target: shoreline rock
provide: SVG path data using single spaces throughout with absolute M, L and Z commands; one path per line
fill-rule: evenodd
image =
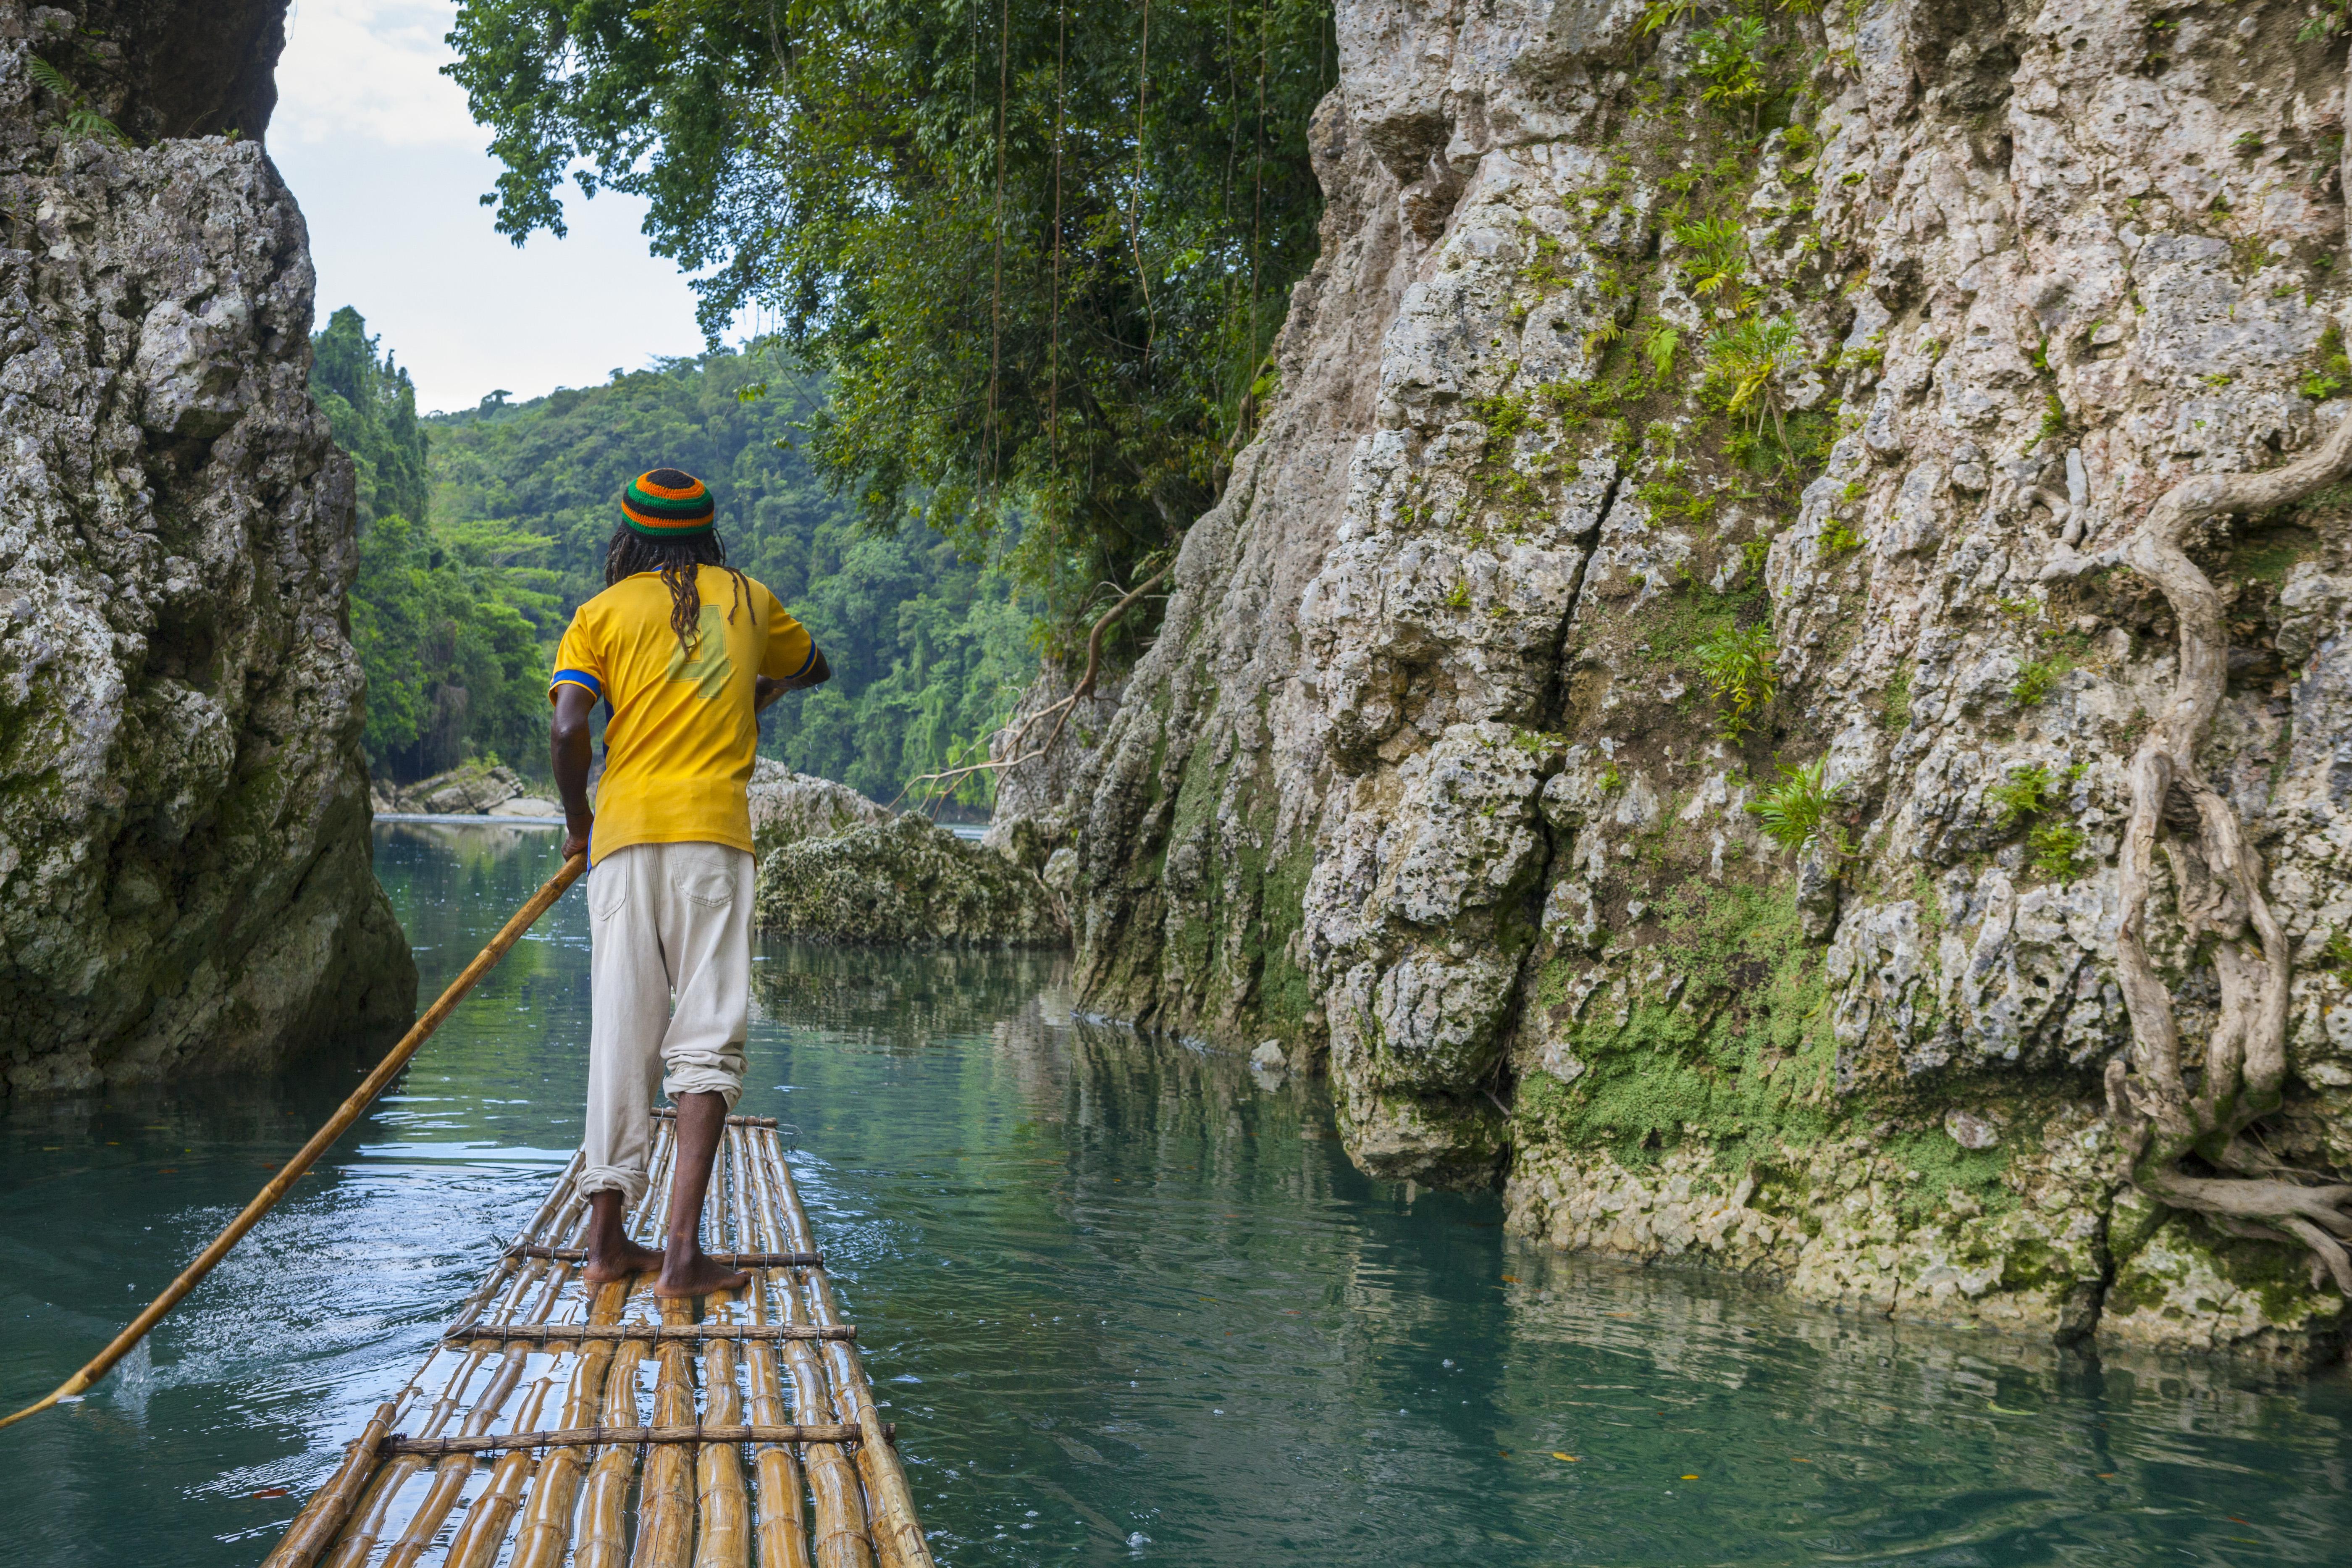
M 274 58 L 282 4 L 222 8 L 208 37 L 243 63 L 225 74 L 212 48 L 165 49 L 154 27 L 125 33 L 98 81 L 102 110 L 142 137 L 173 108 L 174 139 L 123 149 L 62 136 L 29 87 L 30 33 L 55 46 L 74 23 L 65 11 L 0 3 L 0 171 L 16 228 L 0 260 L 0 371 L 10 440 L 0 456 L 0 1005 L 13 1024 L 0 1050 L 0 1094 L 88 1089 L 188 1073 L 268 1069 L 330 1039 L 361 1048 L 395 1035 L 415 1012 L 416 974 L 407 943 L 372 869 L 360 669 L 344 622 L 354 557 L 353 476 L 306 390 L 313 281 L 302 217 L 258 142 L 270 98 L 247 67 Z

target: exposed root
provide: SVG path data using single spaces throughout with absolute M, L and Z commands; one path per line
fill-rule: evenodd
M 926 808 L 933 813 L 967 780 L 982 773 L 1009 770 L 1047 754 L 1058 741 L 1076 703 L 1092 694 L 1099 673 L 1101 644 L 1105 631 L 1136 603 L 1148 595 L 1165 579 L 1174 563 L 1172 560 L 1121 597 L 1093 625 L 1087 643 L 1087 662 L 1080 679 L 1065 698 L 1027 717 L 1012 732 L 1003 747 L 1004 756 L 916 777 L 888 804 L 891 810 L 920 785 L 934 785 Z M 1050 715 L 1055 721 L 1044 742 L 1025 752 L 1022 748 L 1030 731 Z
M 2344 418 L 2313 452 L 2263 473 L 2197 476 L 2178 485 L 2151 507 L 2121 558 L 2165 593 L 2179 626 L 2179 673 L 2173 696 L 2131 761 L 2131 812 L 2119 858 L 2122 913 L 2117 937 L 2117 973 L 2133 1028 L 2130 1050 L 2106 1068 L 2107 1104 L 2136 1187 L 2167 1206 L 2203 1214 L 2225 1231 L 2305 1247 L 2348 1300 L 2352 1290 L 2352 1185 L 2330 1184 L 2283 1163 L 2249 1133 L 2256 1121 L 2279 1108 L 2284 1078 L 2291 948 L 2263 893 L 2263 867 L 2232 806 L 2197 770 L 2195 757 L 2225 693 L 2227 650 L 2219 595 L 2182 549 L 2188 531 L 2209 518 L 2273 511 L 2352 473 L 2352 418 Z M 2221 1003 L 2194 1080 L 2186 1067 L 2172 1001 L 2145 947 L 2156 852 L 2160 843 L 2169 864 L 2177 912 L 2192 946 L 2209 938 Z M 2224 1176 L 2193 1175 L 2182 1163 L 2192 1158 Z

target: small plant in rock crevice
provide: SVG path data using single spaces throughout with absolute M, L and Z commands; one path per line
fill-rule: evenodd
M 2079 873 L 2085 857 L 2085 836 L 2079 827 L 2070 823 L 2048 823 L 2038 825 L 2028 835 L 2028 846 L 2035 869 L 2050 880 L 2063 883 L 2072 881 Z
M 2011 773 L 2002 783 L 1986 788 L 1986 800 L 2000 808 L 1997 826 L 2005 832 L 2055 804 L 2056 781 L 2044 764 L 2034 763 Z
M 1696 645 L 1692 651 L 1718 710 L 1718 727 L 1725 739 L 1736 741 L 1752 728 L 1756 717 L 1773 697 L 1778 688 L 1777 650 L 1769 626 L 1760 623 L 1744 627 L 1727 623 L 1717 627 Z
M 1801 852 L 1817 841 L 1841 855 L 1846 851 L 1843 832 L 1833 826 L 1834 812 L 1843 805 L 1843 784 L 1826 783 L 1826 758 L 1803 766 L 1780 765 L 1780 782 L 1759 795 L 1748 809 L 1759 817 L 1765 836 L 1781 847 Z

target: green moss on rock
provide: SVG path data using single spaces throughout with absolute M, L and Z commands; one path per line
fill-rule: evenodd
M 858 826 L 835 836 L 793 840 L 769 853 L 760 865 L 756 923 L 768 932 L 810 940 L 853 943 L 1053 945 L 1066 940 L 1066 926 L 1050 893 L 1034 874 L 917 816 L 900 816 L 884 824 Z

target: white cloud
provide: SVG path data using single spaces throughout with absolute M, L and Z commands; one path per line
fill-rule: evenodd
M 609 192 L 587 202 L 573 190 L 566 203 L 567 239 L 540 234 L 520 249 L 494 231 L 492 211 L 478 203 L 500 171 L 484 152 L 488 133 L 468 119 L 461 91 L 436 69 L 452 56 L 443 40 L 455 7 L 446 0 L 299 0 L 278 76 L 280 96 L 267 143 L 310 224 L 320 321 L 340 305 L 354 305 L 415 379 L 422 409 L 470 407 L 493 388 L 509 388 L 519 399 L 603 381 L 614 367 L 636 370 L 656 356 L 699 351 L 692 293 L 674 266 L 649 257 L 640 228 L 646 204 Z
M 325 140 L 340 136 L 364 138 L 386 146 L 484 145 L 488 136 L 468 116 L 464 92 L 439 69 L 455 57 L 445 41 L 455 10 L 446 0 L 299 0 L 288 17 L 288 40 L 278 72 L 279 105 L 272 124 L 272 142 Z

